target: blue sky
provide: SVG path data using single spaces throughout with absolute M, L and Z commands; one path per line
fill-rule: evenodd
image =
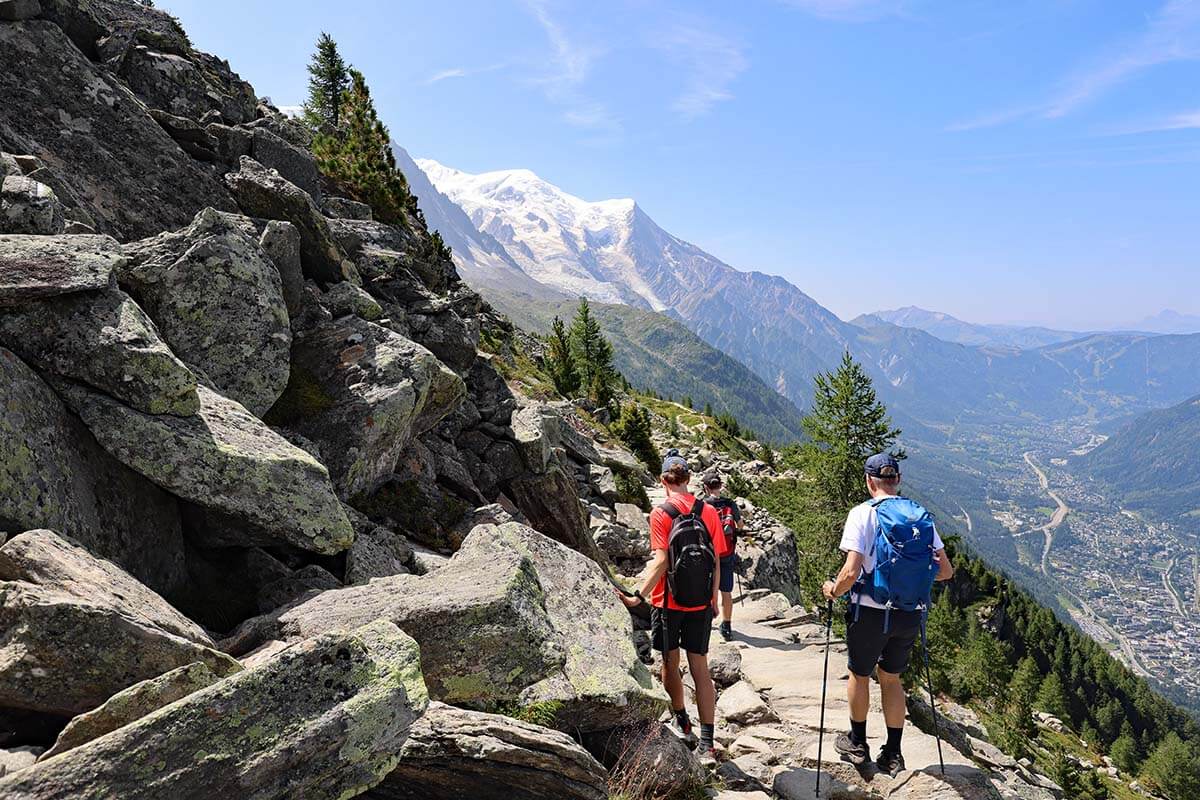
M 196 46 L 217 53 L 279 105 L 302 102 L 311 43 L 322 29 L 333 34 L 349 61 L 364 71 L 392 136 L 414 154 L 469 171 L 523 167 L 588 200 L 633 196 L 660 225 L 738 267 L 782 275 L 845 318 L 876 308 L 915 304 L 979 321 L 1032 321 L 1076 328 L 1126 324 L 1167 307 L 1200 314 L 1200 78 L 1200 0 L 713 0 L 572 2 L 516 0 L 422 2 L 158 0 L 182 19 Z

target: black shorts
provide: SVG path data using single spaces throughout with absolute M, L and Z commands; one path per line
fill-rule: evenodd
M 846 615 L 847 631 L 848 663 L 850 671 L 861 677 L 869 677 L 877 665 L 883 671 L 894 674 L 901 674 L 907 668 L 912 647 L 920 633 L 921 613 L 916 611 L 903 611 L 893 610 L 890 614 L 888 633 L 883 633 L 885 610 L 864 606 L 858 607 L 858 621 L 854 620 L 856 604 L 850 603 Z
M 663 609 L 656 607 L 652 609 L 651 624 L 651 636 L 653 649 L 664 653 L 681 648 L 689 653 L 704 655 L 708 652 L 713 614 L 711 608 L 694 611 L 683 611 Z

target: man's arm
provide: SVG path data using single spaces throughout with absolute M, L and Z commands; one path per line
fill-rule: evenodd
M 944 549 L 938 549 L 935 554 L 935 560 L 938 564 L 938 571 L 935 577 L 935 581 L 948 581 L 954 576 L 954 568 Z
M 667 551 L 662 549 L 656 549 L 652 551 L 653 559 L 642 572 L 642 583 L 637 591 L 642 599 L 637 596 L 628 596 L 618 589 L 614 588 L 622 603 L 628 607 L 635 607 L 643 601 L 649 603 L 650 594 L 659 581 L 665 574 L 668 568 L 668 558 Z
M 825 582 L 822 588 L 822 592 L 827 599 L 833 600 L 847 592 L 858 578 L 861 572 L 863 558 L 863 554 L 856 551 L 848 551 L 843 565 L 836 578 Z

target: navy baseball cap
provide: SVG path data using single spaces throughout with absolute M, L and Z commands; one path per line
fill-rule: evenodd
M 686 471 L 690 473 L 690 468 L 685 460 L 679 453 L 678 449 L 670 449 L 667 452 L 663 462 L 661 472 L 666 473 L 675 467 L 680 466 Z
M 889 453 L 879 453 L 869 457 L 865 463 L 865 474 L 875 478 L 895 478 L 900 476 L 900 468 L 898 460 Z
M 704 486 L 722 485 L 723 483 L 720 473 L 716 471 L 708 471 L 702 478 L 702 482 Z

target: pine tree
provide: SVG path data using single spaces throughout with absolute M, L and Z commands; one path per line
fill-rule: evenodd
M 815 393 L 812 410 L 803 420 L 803 429 L 811 440 L 805 449 L 806 459 L 826 500 L 833 510 L 843 511 L 864 499 L 866 492 L 863 471 L 864 461 L 869 455 L 891 449 L 902 431 L 892 426 L 884 405 L 878 401 L 870 377 L 847 351 L 837 371 L 818 374 L 815 379 Z
M 1080 778 L 1078 766 L 1066 753 L 1061 747 L 1057 747 L 1052 751 L 1049 771 L 1051 779 L 1061 787 L 1064 796 L 1070 798 L 1079 798 L 1081 791 Z
M 761 461 L 773 469 L 776 467 L 776 460 L 773 448 L 768 444 L 764 443 L 759 450 L 758 456 Z
M 1095 771 L 1085 771 L 1080 777 L 1080 783 L 1079 800 L 1110 800 L 1112 795 L 1107 787 Z
M 1137 739 L 1130 724 L 1127 720 L 1122 726 L 1121 732 L 1109 749 L 1109 755 L 1118 769 L 1129 775 L 1136 775 L 1141 762 L 1141 754 Z
M 1069 709 L 1065 690 L 1062 681 L 1057 672 L 1051 671 L 1045 678 L 1040 686 L 1033 706 L 1039 710 L 1057 717 L 1061 720 L 1069 719 Z
M 1016 697 L 1022 704 L 1032 709 L 1035 700 L 1042 681 L 1041 674 L 1036 661 L 1030 656 L 1025 656 L 1018 663 L 1009 686 L 1009 694 Z
M 680 431 L 677 416 L 671 415 L 668 418 L 668 428 L 667 432 L 669 437 L 672 439 L 672 443 L 680 437 Z
M 1170 800 L 1193 800 L 1200 797 L 1200 755 L 1174 732 L 1167 733 L 1146 759 L 1142 768 L 1141 779 L 1151 788 Z
M 341 124 L 341 108 L 343 93 L 349 88 L 350 80 L 347 66 L 339 51 L 336 43 L 329 34 L 322 32 L 318 38 L 316 51 L 311 58 L 307 68 L 309 76 L 308 98 L 303 107 L 303 119 L 313 129 L 319 132 L 323 129 L 336 130 Z
M 635 403 L 630 403 L 622 409 L 620 420 L 614 425 L 614 432 L 646 466 L 651 473 L 657 473 L 661 466 L 661 460 L 651 438 L 651 421 L 649 413 L 645 408 Z
M 546 366 L 557 391 L 566 398 L 573 398 L 580 387 L 580 380 L 566 327 L 561 318 L 555 315 L 548 340 L 548 351 L 546 357 Z
M 351 69 L 351 87 L 343 93 L 340 113 L 341 128 L 332 133 L 319 133 L 314 138 L 312 149 L 321 172 L 342 185 L 354 199 L 370 204 L 376 219 L 386 223 L 407 226 L 406 211 L 411 212 L 416 205 L 404 177 L 397 169 L 388 131 L 379 119 L 362 72 Z
M 603 335 L 599 321 L 592 315 L 587 298 L 581 298 L 570 327 L 569 338 L 581 384 L 590 399 L 599 406 L 606 406 L 611 402 L 618 376 L 612 364 L 612 346 Z
M 948 691 L 950 687 L 950 676 L 960 650 L 966 639 L 967 629 L 966 618 L 961 609 L 952 603 L 950 592 L 942 589 L 939 593 L 930 610 L 926 627 L 929 652 L 930 675 L 936 691 Z M 919 642 L 913 658 L 924 658 Z
M 1018 664 L 1009 685 L 1007 712 L 1012 714 L 1015 728 L 1027 737 L 1035 736 L 1036 730 L 1032 716 L 1034 702 L 1041 683 L 1041 675 L 1036 662 L 1031 656 L 1026 656 Z
M 973 617 L 968 620 L 968 628 L 966 641 L 952 671 L 951 682 L 954 693 L 960 699 L 975 699 L 991 701 L 998 697 L 1010 679 L 1010 670 L 1005 646 L 986 630 Z

